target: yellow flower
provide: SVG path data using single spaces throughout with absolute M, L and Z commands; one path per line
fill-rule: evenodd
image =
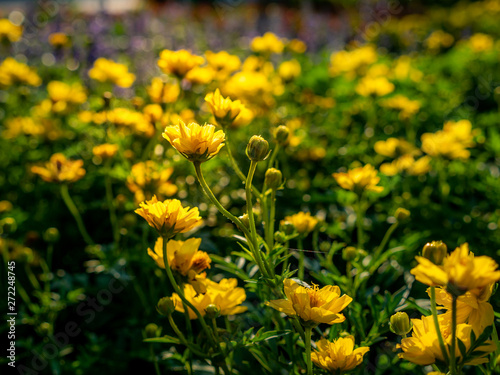
M 294 226 L 298 233 L 302 235 L 306 235 L 312 231 L 313 231 L 316 226 L 318 222 L 318 219 L 314 217 L 308 212 L 300 212 L 291 216 L 286 216 L 282 222 L 290 222 Z
M 419 365 L 429 365 L 439 361 L 444 362 L 443 355 L 439 344 L 435 327 L 432 316 L 425 316 L 420 319 L 412 319 L 413 329 L 412 337 L 402 339 L 400 347 L 404 352 L 398 354 L 399 357 Z M 456 338 L 463 342 L 467 351 L 471 348 L 471 336 L 472 326 L 467 324 L 458 324 L 456 328 Z M 483 358 L 490 352 L 497 349 L 492 341 L 487 341 L 478 348 L 483 353 L 482 358 L 476 358 L 464 364 L 475 365 L 488 362 L 488 358 Z M 451 324 L 441 318 L 439 323 L 441 334 L 449 352 L 451 345 L 452 338 L 451 331 Z M 462 363 L 462 357 L 458 345 L 456 345 L 456 353 L 457 363 Z
M 23 32 L 23 28 L 20 26 L 14 24 L 8 19 L 0 19 L 0 42 L 4 40 L 4 39 L 9 41 L 10 42 L 14 42 L 18 41 L 21 37 Z
M 143 112 L 146 117 L 151 123 L 155 123 L 157 121 L 161 120 L 161 119 L 163 115 L 163 110 L 160 104 L 150 104 L 148 105 L 147 105 L 143 108 Z
M 208 65 L 215 71 L 218 78 L 225 78 L 231 73 L 238 70 L 241 65 L 241 61 L 239 57 L 235 55 L 232 55 L 225 51 L 221 51 L 217 53 L 210 51 L 206 51 L 205 55 Z
M 127 88 L 131 86 L 135 80 L 135 75 L 129 72 L 127 66 L 104 58 L 98 58 L 94 63 L 93 67 L 89 71 L 89 77 L 100 82 L 109 82 L 118 86 L 125 88 Z
M 374 63 L 377 59 L 377 53 L 375 47 L 372 45 L 366 45 L 350 51 L 341 51 L 333 53 L 330 58 L 330 67 L 329 71 L 332 76 L 337 76 L 345 73 L 348 78 L 352 79 L 370 64 Z
M 360 95 L 365 96 L 383 96 L 393 92 L 395 88 L 394 84 L 389 81 L 383 76 L 375 76 L 377 77 L 369 76 L 364 76 L 360 81 L 356 88 L 356 92 Z
M 54 33 L 50 34 L 48 39 L 50 44 L 55 47 L 62 47 L 66 46 L 70 44 L 70 40 L 68 36 L 67 35 L 63 33 L 57 32 L 58 33 Z
M 208 84 L 214 80 L 216 72 L 210 67 L 195 67 L 185 74 L 185 79 L 193 84 L 197 84 L 204 85 Z
M 297 60 L 293 59 L 295 60 L 286 61 L 282 62 L 278 68 L 278 73 L 281 78 L 285 81 L 290 81 L 294 79 L 299 76 L 300 76 L 301 70 L 301 66 L 300 64 Z
M 169 74 L 173 74 L 179 77 L 185 76 L 189 71 L 205 62 L 203 57 L 191 54 L 189 51 L 183 49 L 178 51 L 164 50 L 160 53 L 160 57 L 158 61 L 158 65 L 164 73 Z
M 343 338 L 341 337 L 332 342 L 325 339 L 322 339 L 317 342 L 318 351 L 311 353 L 311 359 L 316 365 L 332 373 L 350 371 L 363 362 L 363 356 L 371 349 L 368 347 L 361 347 L 354 349 L 355 340 L 353 336 L 348 336 Z
M 450 121 L 444 124 L 442 131 L 438 131 L 435 133 L 425 133 L 421 136 L 422 144 L 422 150 L 429 155 L 434 157 L 441 156 L 450 159 L 468 159 L 470 156 L 470 152 L 466 149 L 474 146 L 473 136 L 475 132 L 472 129 L 472 124 L 467 120 L 461 120 L 457 122 Z
M 186 232 L 198 226 L 203 222 L 199 214 L 198 208 L 183 208 L 180 201 L 175 199 L 171 199 L 163 201 L 158 201 L 155 195 L 151 200 L 140 203 L 140 208 L 133 211 L 145 219 L 149 225 L 156 229 L 162 237 L 170 238 L 177 234 Z
M 397 159 L 390 163 L 385 163 L 380 166 L 380 172 L 388 176 L 393 176 L 404 171 L 410 175 L 415 176 L 421 175 L 427 173 L 430 169 L 430 162 L 431 158 L 428 156 L 424 156 L 416 160 L 412 155 L 407 154 L 401 156 Z
M 493 324 L 494 320 L 494 311 L 492 305 L 488 301 L 491 296 L 493 288 L 493 283 L 481 288 L 466 292 L 464 295 L 459 296 L 457 300 L 457 324 L 466 323 L 471 325 L 477 337 L 483 332 L 485 328 Z M 451 322 L 452 304 L 452 295 L 443 288 L 436 289 L 436 303 L 448 311 L 439 317 L 445 320 Z M 428 289 L 428 294 L 430 293 Z
M 262 53 L 269 53 L 282 54 L 284 47 L 284 42 L 273 33 L 268 32 L 261 36 L 255 37 L 251 42 L 251 47 L 252 51 Z
M 41 78 L 37 75 L 36 71 L 25 64 L 17 61 L 11 57 L 7 57 L 0 65 L 0 87 L 8 87 L 15 84 L 26 84 L 32 86 L 39 86 L 42 82 Z
M 11 202 L 6 200 L 2 200 L 1 202 L 0 200 L 0 214 L 10 211 L 13 209 L 13 206 Z
M 174 195 L 177 191 L 177 186 L 170 181 L 169 180 L 173 173 L 174 169 L 171 167 L 167 168 L 151 160 L 144 162 L 140 162 L 133 165 L 130 174 L 127 178 L 127 186 L 129 190 L 135 194 L 135 200 L 137 203 L 146 199 L 150 199 L 153 195 L 157 195 L 161 199 Z
M 207 253 L 198 250 L 201 243 L 201 238 L 191 238 L 185 241 L 179 241 L 171 240 L 167 242 L 167 257 L 169 266 L 174 270 L 178 272 L 182 275 L 188 277 L 188 281 L 195 289 L 199 293 L 206 293 L 205 273 L 202 273 L 205 269 L 210 268 L 211 259 Z M 154 247 L 154 251 L 148 248 L 148 255 L 150 255 L 160 268 L 165 268 L 163 256 L 163 238 L 159 237 L 156 242 Z
M 57 153 L 52 155 L 49 161 L 45 163 L 45 167 L 37 166 L 33 166 L 31 169 L 32 172 L 40 176 L 45 181 L 59 183 L 69 183 L 76 182 L 84 176 L 86 172 L 83 168 L 83 160 L 74 160 L 76 161 L 68 160 L 62 153 Z
M 413 155 L 418 155 L 422 153 L 414 146 L 405 140 L 396 138 L 389 138 L 384 141 L 377 141 L 374 146 L 375 151 L 379 154 L 385 156 L 393 158 L 408 154 Z
M 323 323 L 329 324 L 340 323 L 346 319 L 344 315 L 340 313 L 353 299 L 346 295 L 341 296 L 341 292 L 339 286 L 325 286 L 320 290 L 316 284 L 311 287 L 305 287 L 290 279 L 284 279 L 284 289 L 287 299 L 272 300 L 265 304 L 289 316 L 298 316 L 302 320 L 303 324 L 312 325 Z
M 493 259 L 487 256 L 481 256 L 475 257 L 473 253 L 469 251 L 468 243 L 464 243 L 445 258 L 442 266 L 436 265 L 426 258 L 418 256 L 416 258 L 419 264 L 410 271 L 418 281 L 430 286 L 444 286 L 456 292 L 460 292 L 464 293 L 479 288 L 483 288 L 490 284 L 500 280 L 500 271 L 496 271 L 498 265 Z
M 170 126 L 166 127 L 162 136 L 169 141 L 171 145 L 187 159 L 193 162 L 204 162 L 214 157 L 224 145 L 225 135 L 222 130 L 215 132 L 215 126 L 208 124 L 201 126 L 194 122 L 187 124 L 180 120 L 178 125 Z
M 296 39 L 291 39 L 293 40 L 289 41 L 286 47 L 291 51 L 295 53 L 301 54 L 305 52 L 307 50 L 307 46 L 302 40 Z
M 151 80 L 151 85 L 147 87 L 147 92 L 149 96 L 154 103 L 172 103 L 176 102 L 179 96 L 180 92 L 180 86 L 176 83 L 170 83 L 164 82 L 160 77 L 156 77 Z
M 94 155 L 99 157 L 102 159 L 108 159 L 112 158 L 117 152 L 118 150 L 118 146 L 119 145 L 106 143 L 107 144 L 103 144 L 93 147 L 92 151 Z
M 441 48 L 447 48 L 452 45 L 454 41 L 454 37 L 450 34 L 447 33 L 442 30 L 437 30 L 432 33 L 429 36 L 426 40 L 425 43 L 430 50 L 438 50 Z
M 223 279 L 216 283 L 208 279 L 205 280 L 207 290 L 204 295 L 198 294 L 191 284 L 185 284 L 183 292 L 187 300 L 192 303 L 195 308 L 200 312 L 202 316 L 206 315 L 205 309 L 212 304 L 216 306 L 220 311 L 220 315 L 233 315 L 245 312 L 248 308 L 240 304 L 246 300 L 246 294 L 244 289 L 237 286 L 237 280 L 233 278 L 229 279 Z M 175 303 L 175 309 L 180 312 L 184 312 L 183 302 L 177 294 L 173 292 L 172 298 Z M 190 319 L 197 319 L 196 315 L 189 307 L 188 311 Z
M 480 33 L 476 33 L 469 38 L 468 44 L 473 51 L 477 53 L 477 52 L 481 52 L 490 50 L 493 48 L 494 44 L 494 40 L 491 36 L 484 34 Z
M 68 105 L 75 104 L 82 104 L 86 102 L 87 98 L 85 90 L 80 83 L 67 84 L 63 82 L 59 81 L 52 81 L 48 83 L 47 88 L 48 93 L 51 103 L 51 110 L 57 113 L 64 112 L 70 109 Z
M 399 110 L 400 114 L 399 115 L 400 119 L 404 120 L 408 119 L 416 114 L 420 109 L 420 102 L 408 99 L 408 98 L 402 95 L 398 95 L 382 101 L 381 103 L 383 107 Z
M 382 192 L 385 189 L 381 186 L 377 186 L 381 178 L 377 176 L 377 170 L 372 165 L 368 164 L 363 167 L 354 168 L 345 173 L 334 173 L 333 176 L 339 185 L 344 189 L 353 191 L 359 195 L 364 191 Z
M 239 100 L 232 101 L 229 97 L 225 98 L 221 95 L 219 89 L 216 89 L 214 93 L 209 93 L 205 96 L 205 100 L 209 105 L 212 113 L 217 120 L 222 126 L 235 120 L 238 115 L 246 108 Z
M 239 127 L 247 125 L 254 119 L 254 115 L 253 111 L 242 105 L 239 115 L 235 118 L 231 124 L 231 126 L 235 127 Z

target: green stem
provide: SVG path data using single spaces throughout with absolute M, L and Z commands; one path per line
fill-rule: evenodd
M 456 340 L 457 318 L 457 296 L 453 295 L 452 298 L 452 324 L 451 328 L 452 332 L 452 339 L 450 353 L 450 367 L 451 375 L 455 375 L 457 374 L 456 363 Z
M 112 182 L 108 172 L 105 176 L 105 182 L 106 198 L 109 211 L 111 225 L 112 227 L 113 237 L 115 245 L 115 251 L 118 251 L 120 237 L 118 225 L 116 212 L 116 208 L 114 202 L 112 188 Z
M 33 273 L 29 264 L 27 262 L 25 265 L 25 270 L 29 280 L 34 288 L 39 290 L 41 291 L 42 289 L 36 277 Z
M 362 209 L 362 195 L 359 195 L 358 198 L 356 213 L 357 215 L 356 220 L 357 228 L 358 246 L 357 244 L 358 249 L 363 249 L 364 242 L 363 241 L 363 225 L 364 215 Z
M 168 318 L 169 323 L 177 336 L 181 342 L 183 344 L 187 347 L 194 353 L 202 358 L 206 358 L 207 356 L 206 354 L 202 352 L 191 344 L 185 337 L 179 329 L 173 319 L 172 314 L 168 314 L 167 318 Z
M 394 224 L 392 224 L 386 232 L 382 241 L 375 251 L 373 257 L 373 261 L 376 261 L 380 255 L 383 251 L 393 233 L 397 228 L 399 224 L 400 223 L 396 221 Z
M 275 222 L 276 200 L 276 190 L 272 188 L 271 193 L 271 202 L 269 219 L 268 232 L 268 242 L 267 240 L 268 246 L 271 252 L 274 246 L 274 228 Z
M 276 144 L 276 146 L 273 151 L 269 160 L 267 169 L 273 168 L 273 165 L 278 153 L 280 147 L 279 144 Z
M 154 364 L 155 370 L 156 375 L 161 375 L 160 369 L 159 367 L 158 360 L 154 352 L 153 345 L 154 344 L 150 344 L 150 355 L 152 359 Z
M 82 219 L 79 212 L 70 195 L 68 189 L 68 185 L 62 183 L 61 188 L 61 195 L 64 201 L 70 212 L 73 216 L 77 224 L 79 230 L 86 243 L 89 245 L 95 244 L 87 232 Z
M 307 375 L 311 375 L 313 374 L 312 369 L 311 348 L 311 334 L 312 328 L 310 327 L 305 327 L 305 343 L 306 355 L 307 371 Z
M 288 256 L 290 251 L 289 248 L 289 241 L 286 241 L 284 245 L 285 247 L 284 256 Z M 287 267 L 288 267 L 289 257 L 287 257 L 284 261 L 282 270 L 283 272 L 286 271 Z
M 439 345 L 446 363 L 450 362 L 449 361 L 448 353 L 446 348 L 444 342 L 441 331 L 440 330 L 437 312 L 436 304 L 435 287 L 431 285 L 430 289 L 431 295 L 431 311 L 433 318 L 434 324 L 438 339 Z
M 303 241 L 301 237 L 300 236 L 297 240 L 297 245 L 299 253 L 298 272 L 298 278 L 301 280 L 305 279 L 304 278 L 304 261 L 305 255 L 303 249 Z

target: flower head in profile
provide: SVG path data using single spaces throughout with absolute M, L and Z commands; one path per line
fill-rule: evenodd
M 311 358 L 313 363 L 331 373 L 350 371 L 363 362 L 363 356 L 371 349 L 368 347 L 361 347 L 354 349 L 355 340 L 353 336 L 348 336 L 343 338 L 341 337 L 332 342 L 325 339 L 322 339 L 317 342 L 318 351 L 311 353 Z
M 420 319 L 412 319 L 413 329 L 412 337 L 403 338 L 399 347 L 404 351 L 397 356 L 419 365 L 430 365 L 437 361 L 444 362 L 443 354 L 439 345 L 437 334 L 432 316 L 425 316 Z M 496 349 L 494 343 L 490 341 L 486 341 L 477 348 L 478 352 L 482 352 L 482 355 L 464 363 L 470 365 L 475 365 L 488 362 L 488 358 L 484 358 L 487 354 Z M 471 346 L 471 336 L 472 326 L 467 324 L 457 324 L 456 336 L 465 346 L 467 352 Z M 446 346 L 450 351 L 452 338 L 450 322 L 440 318 L 439 324 L 440 330 Z M 462 363 L 463 359 L 457 344 L 455 355 L 457 359 L 457 363 Z
M 45 181 L 59 183 L 71 183 L 80 180 L 87 173 L 83 167 L 83 160 L 69 160 L 62 153 L 57 153 L 52 155 L 49 161 L 43 166 L 33 166 L 31 169 L 32 172 L 40 176 Z
M 468 120 L 461 120 L 456 122 L 450 121 L 444 124 L 443 129 L 434 133 L 425 133 L 421 135 L 422 145 L 422 150 L 429 155 L 435 157 L 440 156 L 447 159 L 468 159 L 470 156 L 469 148 L 475 145 L 473 138 L 477 131 L 472 129 L 472 123 Z
M 203 57 L 195 55 L 188 51 L 183 49 L 176 51 L 168 50 L 164 50 L 160 53 L 160 57 L 158 61 L 158 65 L 164 73 L 168 74 L 172 74 L 180 77 L 184 77 L 188 72 L 194 68 L 199 66 L 204 63 L 205 59 Z
M 104 58 L 98 58 L 94 63 L 93 67 L 89 71 L 89 77 L 100 82 L 109 82 L 116 85 L 120 87 L 127 88 L 131 86 L 135 80 L 135 75 L 129 72 L 127 66 Z
M 473 253 L 469 251 L 468 243 L 464 243 L 445 258 L 442 265 L 436 265 L 430 260 L 417 255 L 416 259 L 419 264 L 410 271 L 415 276 L 418 281 L 430 286 L 446 286 L 449 291 L 459 295 L 478 288 L 483 288 L 496 281 L 500 280 L 500 270 L 497 270 L 498 264 L 491 258 L 487 256 L 481 256 L 475 257 Z
M 311 287 L 302 285 L 291 279 L 284 279 L 284 288 L 286 299 L 273 300 L 265 303 L 269 306 L 289 316 L 298 316 L 304 325 L 309 325 L 313 326 L 322 323 L 331 324 L 343 322 L 346 318 L 341 312 L 353 299 L 346 295 L 342 295 L 339 286 L 325 286 L 320 290 L 316 284 Z
M 187 159 L 192 162 L 204 162 L 214 157 L 224 145 L 225 135 L 222 130 L 216 131 L 214 125 L 207 124 L 202 126 L 194 122 L 187 124 L 180 120 L 178 125 L 175 125 L 166 127 L 163 133 L 163 137 L 169 141 L 171 145 Z
M 0 42 L 6 40 L 9 42 L 14 42 L 18 41 L 21 37 L 23 32 L 23 30 L 22 26 L 18 26 L 13 23 L 8 19 L 0 19 Z
M 8 87 L 12 85 L 19 84 L 24 84 L 32 86 L 39 86 L 42 82 L 40 77 L 33 68 L 31 68 L 27 65 L 18 61 L 11 57 L 7 57 L 0 65 L 0 87 Z
M 345 173 L 334 173 L 333 176 L 339 185 L 344 189 L 353 191 L 360 196 L 365 191 L 381 192 L 385 189 L 381 186 L 377 186 L 381 178 L 377 176 L 377 170 L 372 165 L 368 164 L 363 167 L 354 168 Z
M 191 238 L 185 241 L 179 241 L 171 240 L 167 242 L 167 255 L 168 263 L 172 270 L 176 271 L 183 276 L 187 276 L 189 284 L 191 284 L 198 293 L 206 294 L 206 274 L 204 270 L 210 267 L 211 260 L 209 256 L 206 252 L 198 250 L 201 243 L 201 238 Z M 165 268 L 165 264 L 163 256 L 163 238 L 159 237 L 155 243 L 154 250 L 148 249 L 148 254 L 157 264 L 161 268 Z
M 214 93 L 209 93 L 205 96 L 205 100 L 210 107 L 212 113 L 219 123 L 223 126 L 234 121 L 246 107 L 242 104 L 240 100 L 233 101 L 229 97 L 225 98 L 221 95 L 219 89 L 216 89 Z
M 169 199 L 162 202 L 157 200 L 155 195 L 151 200 L 140 203 L 140 208 L 133 211 L 145 219 L 149 225 L 156 229 L 162 237 L 170 238 L 177 234 L 186 232 L 200 225 L 202 221 L 197 208 L 182 207 L 181 202 L 175 199 Z
M 71 44 L 70 40 L 67 34 L 59 32 L 57 32 L 49 35 L 48 40 L 51 45 L 56 48 L 61 48 L 67 46 Z
M 205 309 L 210 305 L 215 305 L 220 312 L 220 315 L 232 315 L 242 313 L 246 311 L 248 307 L 240 305 L 246 300 L 246 294 L 244 289 L 237 286 L 237 280 L 233 278 L 229 279 L 223 279 L 218 283 L 212 281 L 208 279 L 205 280 L 206 284 L 206 292 L 204 295 L 198 294 L 191 284 L 185 284 L 183 292 L 187 300 L 192 303 L 195 308 L 200 312 L 202 316 L 206 315 Z M 175 310 L 184 312 L 184 306 L 178 294 L 174 293 L 171 297 L 175 304 Z M 190 319 L 197 319 L 196 314 L 188 307 L 188 311 Z
M 283 221 L 286 222 L 290 222 L 295 228 L 300 235 L 307 236 L 310 232 L 314 230 L 319 220 L 308 212 L 300 212 L 290 216 L 286 216 Z
M 151 100 L 155 103 L 174 103 L 178 98 L 180 94 L 180 86 L 176 83 L 172 83 L 164 82 L 162 78 L 156 77 L 152 79 L 150 86 L 147 87 L 147 93 Z

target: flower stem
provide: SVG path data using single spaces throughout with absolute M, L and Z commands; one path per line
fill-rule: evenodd
M 79 230 L 85 242 L 89 245 L 95 244 L 87 232 L 82 219 L 78 210 L 71 197 L 69 193 L 68 186 L 65 184 L 61 184 L 61 195 L 64 201 L 70 212 L 73 216 L 77 224 Z
M 111 225 L 112 227 L 113 237 L 115 245 L 115 251 L 118 251 L 120 237 L 117 219 L 115 206 L 113 197 L 112 186 L 112 182 L 108 172 L 106 173 L 105 180 L 106 198 L 109 211 Z
M 311 334 L 312 328 L 310 327 L 305 327 L 305 343 L 306 355 L 307 371 L 307 375 L 311 375 L 313 374 L 312 370 L 311 349 Z
M 455 375 L 457 374 L 456 363 L 456 340 L 457 318 L 457 298 L 459 298 L 455 295 L 452 295 L 452 324 L 451 328 L 452 332 L 452 339 L 450 353 L 450 367 L 451 375 Z
M 271 195 L 271 201 L 270 210 L 268 230 L 268 247 L 271 252 L 274 246 L 274 225 L 275 221 L 276 201 L 276 190 L 272 188 Z
M 364 242 L 363 241 L 363 225 L 364 215 L 362 209 L 362 195 L 359 195 L 356 210 L 357 218 L 356 216 L 357 231 L 358 249 L 363 249 Z
M 276 146 L 273 151 L 270 158 L 268 164 L 268 168 L 266 169 L 273 168 L 273 165 L 278 153 L 280 147 L 279 144 L 276 144 Z
M 150 355 L 152 360 L 154 364 L 155 370 L 156 375 L 161 375 L 160 369 L 159 367 L 158 360 L 154 352 L 153 344 L 150 344 Z
M 297 245 L 299 252 L 298 274 L 298 276 L 299 280 L 303 280 L 304 278 L 304 264 L 305 252 L 301 250 L 303 250 L 303 242 L 302 238 L 299 237 L 297 240 Z
M 397 228 L 399 224 L 398 220 L 393 224 L 392 224 L 386 232 L 382 241 L 375 251 L 373 256 L 373 260 L 376 261 L 383 251 L 393 233 Z
M 187 347 L 194 353 L 199 356 L 203 358 L 207 357 L 205 353 L 202 352 L 196 348 L 192 346 L 188 340 L 187 341 L 185 337 L 183 334 L 179 329 L 173 319 L 172 314 L 168 314 L 168 316 L 167 317 L 170 325 L 181 342 L 183 344 Z
M 437 313 L 436 302 L 435 289 L 434 285 L 430 287 L 431 301 L 431 311 L 433 318 L 435 328 L 438 339 L 439 345 L 446 363 L 450 362 L 449 361 L 448 353 L 446 348 L 444 342 L 440 329 L 439 324 Z

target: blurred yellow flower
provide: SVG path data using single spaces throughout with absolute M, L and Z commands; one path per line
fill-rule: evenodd
M 14 42 L 18 41 L 21 37 L 23 32 L 23 30 L 22 26 L 19 26 L 14 24 L 8 19 L 0 19 L 0 43 L 4 40 L 8 40 L 10 42 Z
M 247 307 L 241 305 L 246 299 L 246 294 L 244 289 L 237 286 L 237 280 L 233 278 L 229 279 L 223 279 L 218 283 L 212 281 L 208 279 L 205 280 L 207 290 L 204 295 L 198 294 L 191 284 L 185 284 L 183 291 L 186 298 L 199 311 L 202 316 L 206 315 L 205 309 L 212 304 L 216 306 L 220 311 L 220 315 L 234 315 L 247 311 Z M 183 302 L 177 294 L 173 292 L 172 297 L 175 303 L 175 309 L 180 312 L 184 312 Z M 197 319 L 196 314 L 190 309 L 188 309 L 190 319 Z
M 4 129 L 2 132 L 2 136 L 6 139 L 11 139 L 16 137 L 22 134 L 34 136 L 42 135 L 46 133 L 46 128 L 41 121 L 36 120 L 32 117 L 14 117 L 6 120 L 4 124 Z
M 385 156 L 392 158 L 400 157 L 400 156 L 408 154 L 413 155 L 418 155 L 421 153 L 420 150 L 410 143 L 403 139 L 393 138 L 389 138 L 386 140 L 377 141 L 374 146 L 375 151 L 379 154 Z
M 108 121 L 118 127 L 120 132 L 126 134 L 135 133 L 151 137 L 155 134 L 155 128 L 148 117 L 144 114 L 127 108 L 115 108 L 111 110 L 95 113 L 92 116 L 92 120 L 97 124 L 101 124 Z
M 405 172 L 409 175 L 413 176 L 417 176 L 425 174 L 430 171 L 430 162 L 431 158 L 428 156 L 424 156 L 416 160 L 412 155 L 407 154 L 401 156 L 397 159 L 390 163 L 385 163 L 380 166 L 380 172 L 388 176 L 393 176 L 399 173 Z
M 251 43 L 251 47 L 252 51 L 260 53 L 272 54 L 270 53 L 280 54 L 283 52 L 284 46 L 284 42 L 273 33 L 271 32 L 266 32 L 263 36 L 259 36 L 252 39 Z
M 131 86 L 135 80 L 135 75 L 129 72 L 127 66 L 104 58 L 98 58 L 94 63 L 93 67 L 89 71 L 89 77 L 100 82 L 109 82 L 118 86 L 125 88 L 127 88 Z
M 231 73 L 237 71 L 241 65 L 241 61 L 239 57 L 235 55 L 232 55 L 225 51 L 221 51 L 216 53 L 211 51 L 206 51 L 205 56 L 207 60 L 208 66 L 212 68 L 215 72 L 218 79 L 225 78 Z
M 312 231 L 313 231 L 316 226 L 318 222 L 318 219 L 314 217 L 308 212 L 300 212 L 290 216 L 286 216 L 282 222 L 290 222 L 295 228 L 300 235 L 306 235 Z
M 11 57 L 7 57 L 0 65 L 0 87 L 8 87 L 15 84 L 26 84 L 32 86 L 38 86 L 43 82 L 36 72 L 36 71 L 25 64 L 17 61 Z
M 420 109 L 420 102 L 408 99 L 408 98 L 402 95 L 398 95 L 381 101 L 381 105 L 386 108 L 396 109 L 400 111 L 399 115 L 400 119 L 405 120 L 410 118 L 416 114 Z
M 45 166 L 33 166 L 31 169 L 32 172 L 40 176 L 45 181 L 59 183 L 70 183 L 78 181 L 84 176 L 86 172 L 83 168 L 83 160 L 74 160 L 76 161 L 68 160 L 62 153 L 57 153 L 52 155 L 49 161 L 45 163 Z
M 273 86 L 267 75 L 261 72 L 249 71 L 241 71 L 231 76 L 221 88 L 221 91 L 232 98 L 241 98 L 253 102 L 260 102 L 273 93 Z
M 167 126 L 162 134 L 164 138 L 168 140 L 172 146 L 184 156 L 187 160 L 194 162 L 204 162 L 214 157 L 224 145 L 225 135 L 222 130 L 216 131 L 214 125 L 207 124 L 202 126 L 194 122 L 187 125 L 180 120 L 178 125 L 171 126 Z
M 3 213 L 10 211 L 13 209 L 13 206 L 11 202 L 6 200 L 2 200 L 1 202 L 0 200 L 0 214 Z
M 211 259 L 207 253 L 198 250 L 201 243 L 201 238 L 191 238 L 185 241 L 168 240 L 167 245 L 167 257 L 169 266 L 174 270 L 178 272 L 182 275 L 188 277 L 188 281 L 198 293 L 206 293 L 205 273 L 203 271 L 210 267 Z M 148 248 L 148 254 L 156 262 L 159 267 L 164 269 L 165 265 L 163 255 L 163 240 L 160 236 L 156 242 L 154 247 L 154 251 Z
M 105 144 L 98 145 L 94 147 L 93 147 L 92 151 L 94 155 L 99 157 L 102 159 L 109 159 L 111 158 L 117 153 L 118 149 L 118 145 L 114 144 L 105 143 Z
M 307 47 L 306 43 L 301 40 L 297 39 L 291 39 L 286 46 L 288 50 L 292 51 L 292 52 L 300 54 L 304 53 L 307 49 Z
M 51 102 L 51 110 L 56 113 L 66 112 L 71 109 L 70 105 L 74 104 L 76 105 L 85 103 L 87 99 L 87 95 L 83 86 L 79 83 L 68 84 L 64 82 L 58 81 L 50 81 L 47 86 L 48 95 Z
M 383 96 L 388 94 L 394 91 L 395 87 L 393 83 L 392 83 L 383 76 L 375 76 L 377 77 L 369 76 L 364 76 L 360 81 L 356 87 L 356 91 L 359 95 L 366 96 Z
M 355 340 L 353 336 L 348 336 L 346 337 L 341 337 L 331 342 L 325 339 L 322 339 L 317 342 L 318 351 L 311 353 L 311 359 L 316 365 L 333 374 L 339 372 L 350 371 L 363 362 L 363 356 L 371 349 L 368 347 L 361 347 L 354 349 Z
M 475 145 L 473 137 L 476 132 L 472 130 L 472 124 L 467 120 L 461 120 L 457 122 L 450 121 L 444 124 L 442 131 L 438 131 L 435 133 L 425 133 L 421 135 L 422 145 L 422 150 L 429 155 L 434 157 L 441 156 L 450 159 L 468 159 L 470 156 L 470 151 L 466 149 Z
M 481 256 L 475 257 L 473 253 L 469 251 L 468 243 L 464 243 L 445 258 L 442 266 L 436 265 L 426 258 L 419 256 L 416 257 L 418 265 L 411 270 L 411 274 L 415 275 L 417 280 L 429 286 L 442 286 L 462 294 L 466 292 L 479 288 L 483 288 L 496 281 L 500 280 L 500 271 L 496 270 L 498 266 L 496 262 L 491 258 L 487 256 Z
M 154 123 L 161 120 L 163 115 L 163 110 L 160 104 L 147 104 L 143 109 L 143 113 L 145 116 L 149 121 L 149 122 Z
M 216 89 L 214 93 L 209 93 L 205 96 L 205 100 L 210 107 L 212 113 L 217 120 L 220 125 L 224 126 L 229 123 L 232 123 L 236 118 L 246 107 L 242 104 L 240 100 L 233 101 L 228 97 L 224 98 L 220 93 L 219 89 Z
M 240 112 L 236 118 L 235 118 L 231 124 L 234 127 L 239 127 L 247 125 L 254 119 L 254 115 L 253 111 L 242 105 Z
M 153 196 L 151 200 L 140 203 L 140 208 L 133 211 L 146 220 L 150 226 L 156 229 L 162 237 L 170 238 L 179 233 L 184 233 L 202 224 L 202 220 L 197 207 L 193 208 L 183 208 L 180 201 L 175 199 L 170 199 L 163 201 L 158 201 L 157 197 Z
M 167 168 L 151 160 L 144 162 L 140 162 L 133 165 L 126 184 L 128 189 L 135 194 L 135 201 L 138 202 L 148 199 L 155 195 L 161 199 L 174 195 L 177 191 L 177 186 L 170 181 L 169 180 L 173 173 L 174 169 L 171 167 Z
M 205 59 L 203 57 L 195 55 L 190 52 L 183 49 L 178 51 L 164 50 L 160 53 L 160 57 L 158 61 L 158 65 L 164 73 L 169 74 L 175 75 L 179 77 L 183 77 L 190 71 L 194 68 L 199 66 L 204 63 Z
M 330 60 L 330 67 L 329 69 L 330 75 L 335 76 L 345 74 L 348 78 L 353 79 L 358 74 L 362 73 L 362 70 L 377 60 L 377 53 L 374 45 L 366 45 L 350 51 L 345 51 L 345 50 L 332 53 Z
M 437 30 L 432 32 L 426 40 L 425 43 L 430 50 L 438 50 L 442 48 L 447 48 L 451 46 L 454 42 L 454 38 L 451 34 L 447 33 L 442 30 Z
M 69 37 L 65 33 L 57 32 L 58 33 L 53 33 L 49 35 L 48 40 L 50 44 L 54 47 L 58 48 L 70 45 L 70 41 Z
M 185 79 L 193 84 L 197 84 L 204 85 L 208 84 L 214 80 L 216 72 L 210 67 L 195 67 L 185 74 Z
M 339 286 L 325 286 L 320 290 L 316 284 L 311 287 L 304 287 L 292 279 L 284 279 L 284 288 L 286 299 L 273 300 L 266 302 L 266 305 L 284 313 L 289 316 L 297 316 L 301 319 L 303 324 L 310 325 L 316 325 L 320 323 L 333 324 L 343 322 L 346 318 L 341 312 L 353 299 L 346 295 L 341 296 L 341 292 Z
M 473 51 L 477 53 L 479 52 L 488 51 L 492 49 L 494 45 L 494 38 L 489 35 L 484 34 L 480 33 L 475 33 L 477 34 L 472 35 L 468 41 L 468 44 Z
M 412 337 L 402 339 L 400 347 L 404 352 L 398 354 L 399 357 L 419 365 L 429 365 L 439 361 L 444 362 L 443 354 L 439 345 L 436 331 L 432 316 L 425 316 L 420 319 L 412 319 L 413 329 Z M 472 326 L 467 324 L 458 324 L 456 328 L 456 335 L 457 339 L 463 342 L 467 351 L 471 346 L 471 336 Z M 488 358 L 484 358 L 490 352 L 494 351 L 496 348 L 493 342 L 487 341 L 478 348 L 483 353 L 480 358 L 476 358 L 464 364 L 475 365 L 488 362 Z M 451 331 L 451 322 L 440 319 L 439 324 L 441 333 L 449 352 L 451 345 L 452 338 Z M 457 359 L 457 363 L 462 363 L 462 355 L 457 344 L 455 355 Z
M 154 103 L 172 103 L 176 102 L 179 96 L 180 92 L 180 86 L 176 83 L 172 83 L 164 82 L 160 77 L 156 77 L 151 80 L 151 85 L 147 87 L 147 92 L 149 96 Z
M 333 173 L 333 176 L 338 184 L 344 189 L 353 191 L 359 195 L 366 191 L 382 192 L 385 189 L 381 186 L 377 186 L 381 178 L 377 176 L 377 170 L 372 165 L 368 164 L 363 167 L 354 168 L 345 173 Z
M 300 64 L 297 60 L 293 59 L 295 60 L 285 61 L 280 64 L 278 68 L 278 73 L 281 78 L 285 81 L 291 81 L 301 75 L 301 66 Z

